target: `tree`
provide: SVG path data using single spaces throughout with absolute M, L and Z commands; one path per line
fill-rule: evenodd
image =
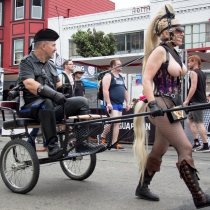
M 110 33 L 106 35 L 105 34 L 103 31 L 96 31 L 95 27 L 92 32 L 89 28 L 86 33 L 86 31 L 79 30 L 74 34 L 72 36 L 72 41 L 76 44 L 77 48 L 77 50 L 76 50 L 78 54 L 79 55 L 83 57 L 95 57 L 102 56 L 113 55 L 116 53 L 117 49 L 116 40 L 113 34 L 111 33 Z

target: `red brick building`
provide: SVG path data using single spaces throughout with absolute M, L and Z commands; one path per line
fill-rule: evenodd
M 115 9 L 115 4 L 108 0 L 0 0 L 0 63 L 0 67 L 4 69 L 5 74 L 18 72 L 18 65 L 22 57 L 28 53 L 28 49 L 32 41 L 35 34 L 39 29 L 48 27 L 48 18 L 53 17 L 59 16 L 70 17 L 94 13 L 109 11 Z

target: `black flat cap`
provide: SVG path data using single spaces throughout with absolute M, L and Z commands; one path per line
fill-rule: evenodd
M 45 28 L 46 29 L 42 29 L 38 31 L 34 37 L 34 42 L 43 41 L 56 41 L 59 37 L 58 33 L 51 29 Z

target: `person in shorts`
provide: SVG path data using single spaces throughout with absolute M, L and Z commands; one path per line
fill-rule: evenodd
M 188 57 L 188 64 L 190 71 L 191 69 L 189 81 L 190 83 L 190 87 L 188 95 L 184 103 L 182 104 L 187 105 L 191 104 L 194 105 L 203 103 L 207 103 L 206 94 L 206 77 L 205 73 L 201 70 L 201 60 L 199 56 L 195 55 Z M 198 110 L 194 111 L 191 111 L 188 116 L 187 123 L 189 127 L 194 138 L 194 142 L 193 149 L 196 152 L 210 152 L 207 139 L 207 134 L 206 129 L 204 125 L 203 118 L 203 110 Z M 199 133 L 203 143 L 203 147 L 200 143 L 198 139 L 198 135 Z

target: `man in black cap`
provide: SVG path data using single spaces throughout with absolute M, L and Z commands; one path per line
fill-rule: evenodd
M 52 59 L 56 50 L 56 41 L 60 36 L 54 31 L 50 29 L 41 29 L 36 34 L 34 38 L 34 51 L 31 51 L 29 55 L 25 56 L 21 61 L 19 67 L 19 80 L 25 87 L 23 97 L 25 104 L 21 106 L 19 116 L 24 118 L 27 117 L 40 121 L 41 127 L 46 140 L 46 146 L 47 144 L 49 158 L 55 159 L 63 157 L 63 150 L 58 145 L 58 139 L 56 131 L 56 120 L 58 121 L 63 119 L 63 107 L 65 103 L 65 110 L 66 116 L 80 115 L 89 113 L 88 101 L 83 97 L 79 97 L 66 99 L 62 93 L 62 84 L 59 79 L 55 65 L 48 59 Z M 82 152 L 83 149 L 94 149 L 98 150 L 100 148 L 93 147 L 87 142 L 83 142 L 78 152 Z

